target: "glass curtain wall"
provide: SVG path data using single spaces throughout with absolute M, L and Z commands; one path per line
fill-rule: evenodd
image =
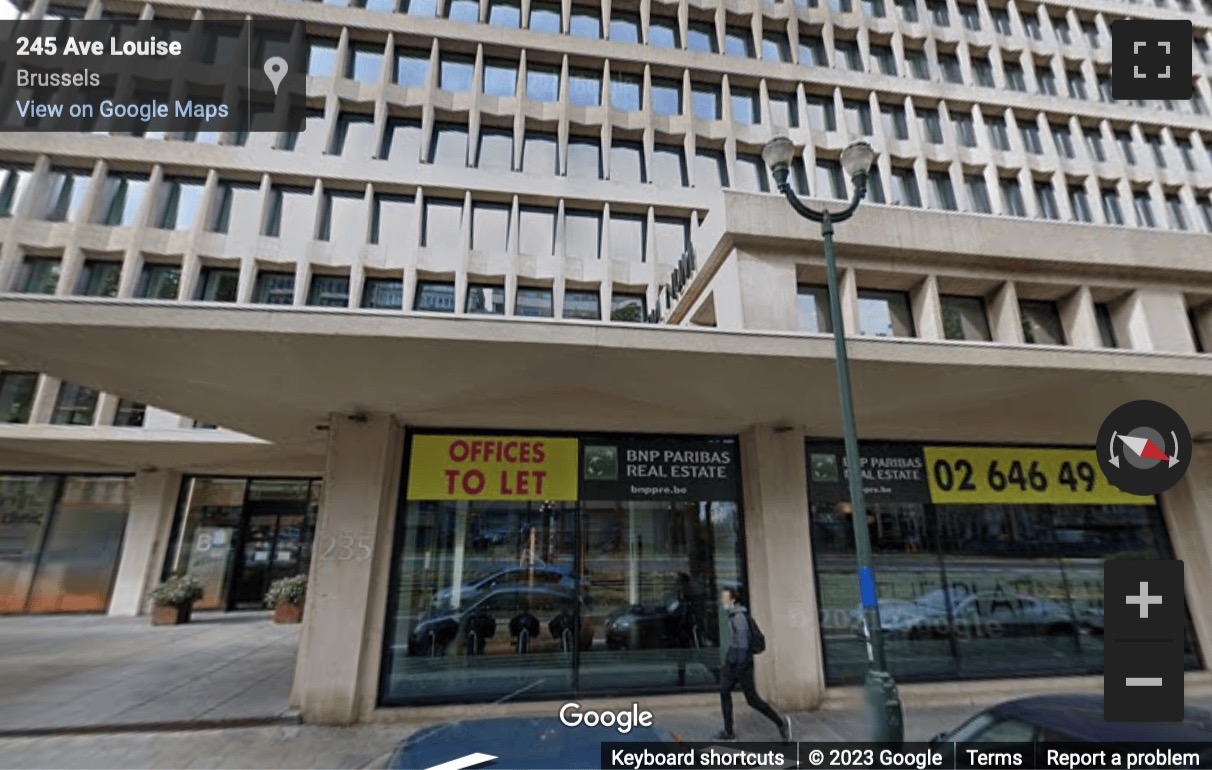
M 616 436 L 474 436 L 420 433 L 409 437 L 408 483 L 402 497 L 388 615 L 381 700 L 388 704 L 516 699 L 559 695 L 679 691 L 715 688 L 720 664 L 720 616 L 716 597 L 721 586 L 743 587 L 744 575 L 737 449 L 735 439 Z

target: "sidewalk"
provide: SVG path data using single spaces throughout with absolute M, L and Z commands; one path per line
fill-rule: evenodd
M 298 626 L 275 626 L 264 612 L 229 614 L 203 612 L 187 625 L 151 628 L 149 618 L 111 618 L 92 616 L 23 616 L 0 619 L 0 736 L 117 726 L 128 728 L 149 724 L 264 722 L 282 718 L 286 713 L 296 654 Z

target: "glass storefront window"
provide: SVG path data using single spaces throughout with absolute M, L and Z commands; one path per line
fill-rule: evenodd
M 744 588 L 744 571 L 737 442 L 733 439 L 601 435 L 570 437 L 413 434 L 410 442 L 388 610 L 381 699 L 386 704 L 531 698 L 561 695 L 715 690 L 721 658 L 721 616 L 716 600 L 720 587 Z

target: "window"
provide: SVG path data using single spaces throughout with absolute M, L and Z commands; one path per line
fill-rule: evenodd
M 609 29 L 609 38 L 614 41 L 639 44 L 640 40 L 640 21 L 637 14 L 613 10 L 611 14 Z
M 652 96 L 652 109 L 655 114 L 671 116 L 681 114 L 681 81 L 673 79 L 661 78 L 652 78 L 651 82 Z
M 121 399 L 118 404 L 113 422 L 114 427 L 143 427 L 147 405 L 126 399 Z
M 1005 214 L 1012 216 L 1024 217 L 1027 215 L 1025 203 L 1018 180 L 1012 177 L 1002 178 L 1000 184 L 1002 193 L 1005 204 Z
M 28 423 L 31 412 L 39 375 L 34 372 L 10 372 L 0 373 L 0 423 Z
M 749 29 L 740 27 L 725 27 L 724 50 L 725 55 L 752 59 L 754 55 L 752 35 Z
M 733 88 L 731 92 L 732 121 L 747 124 L 755 124 L 760 123 L 760 111 L 757 92 L 745 89 Z
M 920 49 L 905 49 L 905 58 L 910 72 L 916 79 L 930 80 L 928 61 L 925 52 Z
M 1098 128 L 1086 128 L 1083 133 L 1090 154 L 1099 163 L 1107 161 L 1102 139 L 1101 133 Z
M 825 67 L 829 66 L 826 52 L 823 42 L 819 36 L 807 33 L 801 33 L 799 45 L 799 63 L 804 66 L 814 66 Z
M 322 275 L 313 275 L 307 299 L 308 306 L 341 307 L 348 307 L 350 282 L 348 276 Z
M 816 162 L 816 172 L 814 188 L 818 197 L 831 197 L 837 199 L 847 199 L 847 194 L 843 171 L 839 161 L 818 158 Z
M 1103 211 L 1108 224 L 1119 225 L 1123 226 L 1125 222 L 1118 193 L 1114 188 L 1104 188 L 1101 192 L 1101 199 Z
M 939 53 L 939 60 L 940 69 L 944 78 L 947 82 L 957 84 L 962 83 L 962 74 L 960 62 L 955 54 L 945 54 Z
M 299 151 L 309 153 L 322 151 L 321 142 L 324 123 L 324 111 L 320 109 L 311 109 L 306 111 L 303 131 L 285 131 L 281 133 L 274 148 L 290 152 Z M 300 147 L 300 137 L 304 138 L 303 143 Z
M 694 111 L 695 117 L 707 120 L 719 120 L 722 114 L 720 110 L 720 91 L 718 87 L 705 85 L 693 85 L 690 92 L 690 104 Z
M 652 164 L 652 180 L 659 185 L 673 185 L 685 187 L 688 183 L 687 174 L 687 167 L 683 147 L 658 145 L 654 146 Z
M 343 248 L 356 246 L 364 242 L 365 233 L 362 215 L 363 194 L 343 191 L 325 191 L 322 203 L 322 208 L 317 239 L 321 241 L 334 241 Z
M 647 226 L 647 220 L 644 215 L 619 213 L 612 213 L 609 221 L 610 249 L 609 258 L 637 262 L 646 262 Z
M 673 263 L 682 257 L 689 247 L 689 222 L 685 219 L 669 217 L 656 217 L 654 221 L 654 238 L 656 253 L 656 261 L 662 264 Z
M 488 25 L 516 29 L 521 27 L 521 10 L 520 3 L 515 0 L 490 0 L 488 12 Z
M 865 16 L 875 18 L 884 18 L 886 15 L 885 5 L 883 0 L 861 0 L 861 6 Z
M 1107 302 L 1095 302 L 1094 307 L 1095 315 L 1100 337 L 1101 345 L 1106 348 L 1118 348 L 1119 346 L 1110 308 Z
M 97 224 L 127 227 L 133 226 L 148 183 L 147 178 L 141 178 L 123 174 L 110 174 L 105 181 L 98 210 Z
M 1212 202 L 1206 198 L 1197 199 L 1197 205 L 1207 231 L 1212 232 Z
M 1042 154 L 1043 150 L 1039 128 L 1033 119 L 1025 119 L 1019 125 L 1024 146 L 1027 151 L 1034 154 Z
M 467 125 L 444 123 L 435 125 L 432 138 L 427 161 L 432 164 L 436 164 L 463 167 L 467 165 L 469 139 Z
M 973 117 L 969 114 L 953 114 L 951 118 L 956 131 L 957 138 L 960 144 L 965 147 L 976 147 L 977 143 L 976 132 Z
M 620 140 L 613 143 L 611 149 L 611 167 L 610 176 L 611 180 L 635 183 L 646 183 L 647 179 L 643 143 L 638 141 L 626 141 Z
M 581 69 L 574 69 L 569 71 L 569 104 L 577 106 L 591 107 L 600 106 L 602 85 L 600 72 Z
M 1066 158 L 1074 158 L 1075 154 L 1071 132 L 1067 126 L 1055 125 L 1052 128 L 1053 139 L 1059 153 Z
M 541 256 L 551 256 L 554 252 L 556 217 L 556 210 L 552 208 L 533 206 L 522 206 L 519 210 L 519 253 L 526 255 Z
M 203 267 L 200 273 L 196 299 L 201 301 L 222 302 L 235 302 L 237 298 L 239 271 L 235 269 L 212 267 Z
M 416 311 L 432 312 L 453 313 L 455 305 L 454 300 L 454 284 L 450 282 L 428 281 L 418 281 L 414 306 Z
M 917 207 L 922 206 L 915 173 L 912 168 L 893 168 L 892 170 L 892 192 L 890 203 L 894 205 L 901 205 Z
M 476 157 L 476 167 L 483 169 L 497 169 L 507 171 L 513 171 L 513 160 L 514 142 L 512 129 L 481 128 Z
M 384 243 L 399 247 L 416 244 L 416 233 L 414 221 L 415 200 L 413 196 L 404 196 L 376 193 L 373 201 L 370 243 L 375 244 Z
M 1080 24 L 1083 35 L 1091 48 L 1096 49 L 1100 48 L 1100 35 L 1096 25 L 1093 21 L 1083 21 Z
M 1050 182 L 1039 181 L 1035 182 L 1037 202 L 1039 209 L 1039 215 L 1043 218 L 1054 220 L 1060 219 L 1060 215 L 1054 189 Z
M 1134 207 L 1136 214 L 1138 226 L 1151 228 L 1156 227 L 1156 222 L 1153 214 L 1149 192 L 1141 190 L 1134 193 L 1133 196 Z
M 1109 103 L 1115 101 L 1113 97 L 1112 85 L 1110 77 L 1105 75 L 1101 75 L 1097 77 L 1097 81 L 1100 101 Z
M 459 199 L 431 198 L 425 200 L 423 209 L 422 246 L 437 245 L 445 242 L 451 233 L 457 233 L 461 227 L 463 204 Z
M 1015 62 L 1005 62 L 1005 72 L 1007 83 L 1007 87 L 1013 90 L 1022 92 L 1026 91 L 1025 79 L 1021 65 Z
M 367 148 L 373 148 L 374 138 L 374 131 L 373 116 L 365 114 L 342 112 L 338 117 L 335 135 L 332 146 L 332 154 L 339 155 L 344 154 L 347 147 L 354 153 L 358 153 L 365 157 Z
M 261 271 L 257 276 L 254 291 L 253 301 L 255 304 L 292 305 L 294 301 L 295 274 L 286 272 Z
M 77 280 L 74 294 L 78 296 L 103 297 L 112 298 L 117 296 L 121 273 L 121 262 L 110 260 L 86 260 L 83 264 Z
M 403 160 L 415 164 L 420 158 L 422 142 L 422 127 L 419 120 L 399 118 L 389 118 L 385 126 L 379 157 L 384 159 Z
M 676 19 L 659 17 L 654 15 L 650 18 L 648 42 L 652 46 L 676 49 L 681 48 L 679 26 Z
M 446 16 L 449 20 L 470 23 L 477 23 L 479 20 L 479 4 L 478 0 L 447 0 L 446 9 Z
M 1068 45 L 1072 44 L 1071 30 L 1067 18 L 1063 17 L 1051 17 L 1051 21 L 1057 38 L 1060 43 L 1064 45 Z
M 769 192 L 769 185 L 766 167 L 760 156 L 748 154 L 737 153 L 735 168 L 735 174 L 732 181 L 732 187 L 738 190 L 750 192 Z
M 363 284 L 361 306 L 365 309 L 379 309 L 398 310 L 402 308 L 403 290 L 403 282 L 398 279 L 376 278 L 366 278 Z
M 523 145 L 522 168 L 524 172 L 546 176 L 558 173 L 557 160 L 557 143 L 555 135 L 528 130 L 524 135 Z
M 990 136 L 991 143 L 996 149 L 1007 152 L 1010 148 L 1007 126 L 1004 118 L 996 117 L 987 117 L 986 123 Z
M 1201 62 L 1204 64 L 1209 64 L 1209 45 L 1205 39 L 1196 36 L 1195 41 L 1196 50 Z
M 982 27 L 980 17 L 979 7 L 975 4 L 961 3 L 958 6 L 962 21 L 964 27 L 971 31 L 980 31 Z
M 637 323 L 644 322 L 647 316 L 646 307 L 646 296 L 638 294 L 621 294 L 617 293 L 612 295 L 610 320 L 616 322 L 632 322 Z
M 779 62 L 791 62 L 789 39 L 784 33 L 778 33 L 766 32 L 762 39 L 762 57 L 764 61 Z
M 984 299 L 979 297 L 948 295 L 940 295 L 940 299 L 944 336 L 947 340 L 992 341 L 992 336 Z
M 808 96 L 807 103 L 809 126 L 818 131 L 836 131 L 837 125 L 835 107 L 833 99 L 829 97 L 813 96 Z
M 705 53 L 718 53 L 718 45 L 716 37 L 716 29 L 713 23 L 701 21 L 690 21 L 688 27 L 687 48 L 691 51 Z
M 641 109 L 642 91 L 642 77 L 633 74 L 618 72 L 611 72 L 611 108 L 630 111 L 637 111 Z
M 859 289 L 858 297 L 859 334 L 886 337 L 910 337 L 915 336 L 908 294 L 903 292 L 867 290 Z
M 56 400 L 50 423 L 57 425 L 75 425 L 88 426 L 93 424 L 99 393 L 91 388 L 62 381 Z
M 565 209 L 565 244 L 566 254 L 571 257 L 585 259 L 599 259 L 602 236 L 602 215 L 601 211 Z
M 569 34 L 574 37 L 597 39 L 602 37 L 600 6 L 596 4 L 592 5 L 572 5 L 569 28 Z
M 940 117 L 936 107 L 930 107 L 923 110 L 919 117 L 924 138 L 931 143 L 938 144 L 942 144 L 942 134 Z
M 22 262 L 15 286 L 15 291 L 20 293 L 53 295 L 56 291 L 60 275 L 60 262 L 59 258 L 25 257 Z
M 553 34 L 561 34 L 561 17 L 562 13 L 559 4 L 553 3 L 541 3 L 537 2 L 531 4 L 529 23 L 529 30 Z
M 1057 95 L 1057 86 L 1055 77 L 1052 71 L 1038 66 L 1035 70 L 1035 75 L 1038 89 L 1040 94 L 1053 96 Z
M 938 171 L 928 173 L 929 191 L 929 206 L 935 209 L 955 211 L 958 207 L 953 187 L 948 172 Z
M 802 331 L 817 333 L 832 333 L 829 296 L 828 290 L 826 286 L 800 284 L 797 288 L 798 316 L 798 328 Z
M 543 289 L 519 286 L 515 297 L 514 314 L 530 318 L 551 318 L 554 314 L 552 310 L 552 298 L 551 289 Z
M 895 0 L 896 5 L 900 11 L 903 21 L 911 23 L 916 23 L 919 19 L 919 15 L 916 0 Z
M 1185 167 L 1189 171 L 1195 171 L 1196 169 L 1193 147 L 1190 138 L 1177 139 L 1177 145 Z
M 1012 29 L 1008 10 L 1005 8 L 999 8 L 991 7 L 989 9 L 994 28 L 998 34 L 1005 36 L 1012 36 Z
M 901 141 L 908 140 L 909 136 L 906 117 L 904 108 L 898 105 L 881 105 L 881 117 L 885 134 Z
M 1155 164 L 1158 168 L 1165 168 L 1166 164 L 1165 155 L 1161 136 L 1156 134 L 1145 134 L 1146 142 L 1151 148 Z
M 883 45 L 871 44 L 870 49 L 873 62 L 872 72 L 895 77 L 897 74 L 896 61 L 894 53 L 891 47 L 887 45 Z
M 439 72 L 438 87 L 443 90 L 453 92 L 466 92 L 471 90 L 474 72 L 474 60 L 471 56 L 442 52 L 439 62 Z
M 195 221 L 203 200 L 204 182 L 200 180 L 168 177 L 161 182 L 159 210 L 155 217 L 156 226 L 163 229 L 189 229 Z
M 950 23 L 948 8 L 946 0 L 927 0 L 927 4 L 934 26 L 949 27 Z
M 575 319 L 601 321 L 601 314 L 600 297 L 597 291 L 576 290 L 566 289 L 564 295 L 564 303 L 562 317 L 566 319 Z
M 141 299 L 174 300 L 178 298 L 180 279 L 180 268 L 174 265 L 151 263 L 145 263 L 142 268 L 139 280 L 133 297 Z
M 1170 194 L 1165 197 L 1168 224 L 1170 229 L 1184 231 L 1188 229 L 1183 205 L 1181 200 L 1177 194 Z
M 1093 221 L 1092 212 L 1090 205 L 1088 194 L 1084 186 L 1077 184 L 1069 186 L 1068 191 L 1070 206 L 1072 210 L 1076 221 L 1088 223 Z
M 844 100 L 843 107 L 847 128 L 851 137 L 866 136 L 872 136 L 874 132 L 871 115 L 870 106 L 867 101 L 853 100 Z
M 993 213 L 987 185 L 983 175 L 967 175 L 964 179 L 972 212 L 987 214 Z
M 330 77 L 335 74 L 336 66 L 336 52 L 337 46 L 336 41 L 324 39 L 309 40 L 308 75 L 314 77 Z
M 1020 300 L 1019 303 L 1024 339 L 1027 344 L 1066 345 L 1065 338 L 1057 304 L 1051 301 L 1027 300 Z
M 363 83 L 373 84 L 378 82 L 382 68 L 384 56 L 382 46 L 359 43 L 350 43 L 344 77 Z
M 1033 40 L 1037 41 L 1042 40 L 1041 27 L 1038 16 L 1032 11 L 1028 11 L 1022 17 L 1022 21 L 1025 33 Z
M 860 51 L 857 41 L 851 40 L 835 40 L 835 47 L 838 63 L 843 65 L 847 69 L 857 72 L 862 72 L 863 69 Z
M 32 169 L 4 166 L 0 170 L 3 180 L 0 184 L 0 217 L 10 217 L 14 214 L 17 204 L 24 194 L 32 178 Z
M 1079 70 L 1072 70 L 1067 73 L 1068 94 L 1071 98 L 1083 100 L 1088 100 L 1085 78 Z
M 517 81 L 517 64 L 513 61 L 497 59 L 489 59 L 484 61 L 482 86 L 484 94 L 502 97 L 512 97 L 516 95 Z
M 470 314 L 503 315 L 505 311 L 505 294 L 503 286 L 487 284 L 469 284 L 467 292 L 466 305 L 466 312 Z
M 709 149 L 697 149 L 695 159 L 695 186 L 709 188 L 730 187 L 730 182 L 725 157 L 722 151 Z
M 977 85 L 990 88 L 995 87 L 992 66 L 988 58 L 973 56 L 971 60 L 974 76 Z
M 600 142 L 598 138 L 582 137 L 568 139 L 568 158 L 566 170 L 566 176 L 589 179 L 604 179 Z
M 288 231 L 293 232 L 307 222 L 311 214 L 310 208 L 311 188 L 289 187 L 276 185 L 271 188 L 269 198 L 269 210 L 261 234 L 271 237 L 280 237 L 283 221 L 288 224 Z M 309 225 L 305 230 L 312 231 Z
M 769 102 L 772 121 L 775 126 L 786 128 L 797 128 L 800 122 L 799 117 L 798 101 L 795 94 L 780 94 L 776 92 L 769 92 Z

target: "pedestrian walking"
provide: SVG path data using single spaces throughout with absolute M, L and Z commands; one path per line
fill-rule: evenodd
M 775 723 L 784 742 L 791 742 L 791 724 L 788 716 L 780 714 L 757 694 L 754 678 L 754 655 L 763 651 L 765 647 L 764 639 L 744 605 L 740 604 L 738 592 L 732 588 L 723 588 L 720 593 L 720 603 L 728 615 L 729 642 L 720 680 L 721 684 L 720 695 L 724 729 L 714 737 L 718 740 L 735 740 L 733 716 L 732 690 L 739 685 L 749 706 L 758 711 Z

